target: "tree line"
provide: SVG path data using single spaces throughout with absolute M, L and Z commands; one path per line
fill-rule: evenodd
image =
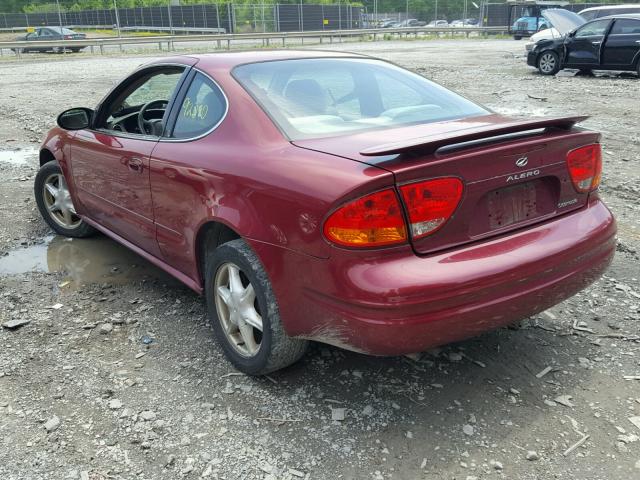
M 409 16 L 428 21 L 435 19 L 436 15 L 436 4 L 438 19 L 454 20 L 460 18 L 464 12 L 468 18 L 477 18 L 479 14 L 478 6 L 482 0 L 180 0 L 180 5 L 227 3 L 241 4 L 297 4 L 302 2 L 308 4 L 336 4 L 362 6 L 370 13 L 374 11 L 374 1 L 380 14 L 388 14 L 397 13 L 406 14 L 408 9 Z M 58 4 L 51 0 L 1 0 L 0 12 L 10 13 L 15 12 L 25 13 L 34 12 L 56 12 L 59 4 L 62 11 L 76 11 L 94 9 L 112 9 L 114 5 L 114 0 L 58 0 Z M 115 0 L 118 8 L 167 6 L 171 0 Z M 574 0 L 574 3 L 587 3 L 589 0 Z M 612 1 L 617 4 L 617 0 Z

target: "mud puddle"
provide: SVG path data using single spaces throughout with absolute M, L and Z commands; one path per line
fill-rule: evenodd
M 34 158 L 38 156 L 38 149 L 30 147 L 29 148 L 9 150 L 0 151 L 0 163 L 15 165 L 25 165 L 29 164 L 29 160 Z
M 101 236 L 84 239 L 72 239 L 59 236 L 50 236 L 45 238 L 44 243 L 14 250 L 7 255 L 0 258 L 0 275 L 13 275 L 31 272 L 64 273 L 73 286 L 98 283 L 123 284 L 146 280 L 157 280 L 171 284 L 179 285 L 176 280 L 138 255 L 107 237 Z

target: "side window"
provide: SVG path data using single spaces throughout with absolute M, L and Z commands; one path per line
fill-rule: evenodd
M 97 127 L 108 130 L 123 132 L 131 134 L 157 135 L 161 133 L 167 106 L 180 80 L 184 67 L 166 67 L 154 68 L 146 73 L 140 74 L 125 82 L 115 96 L 108 99 L 98 113 Z
M 226 111 L 227 106 L 225 97 L 217 85 L 201 73 L 197 73 L 188 89 L 177 116 L 172 136 L 174 138 L 192 138 L 206 133 L 214 128 L 222 119 Z
M 628 19 L 617 19 L 612 29 L 611 34 L 640 34 L 640 20 Z
M 604 19 L 591 22 L 585 25 L 578 29 L 575 36 L 576 38 L 596 36 L 603 36 L 609 24 L 610 20 Z

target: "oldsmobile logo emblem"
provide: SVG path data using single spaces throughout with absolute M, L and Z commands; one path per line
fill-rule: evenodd
M 528 162 L 528 157 L 526 156 L 524 156 L 516 160 L 515 164 L 517 165 L 515 166 L 521 167 L 521 168 L 526 166 Z

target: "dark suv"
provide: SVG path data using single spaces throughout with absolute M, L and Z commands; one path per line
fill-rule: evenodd
M 620 14 L 597 19 L 586 23 L 565 33 L 561 31 L 564 37 L 539 41 L 528 54 L 527 59 L 528 65 L 535 67 L 544 75 L 554 75 L 560 70 L 566 68 L 578 69 L 585 72 L 597 70 L 636 71 L 640 77 L 640 14 Z M 554 26 L 558 27 L 559 23 L 554 22 Z

